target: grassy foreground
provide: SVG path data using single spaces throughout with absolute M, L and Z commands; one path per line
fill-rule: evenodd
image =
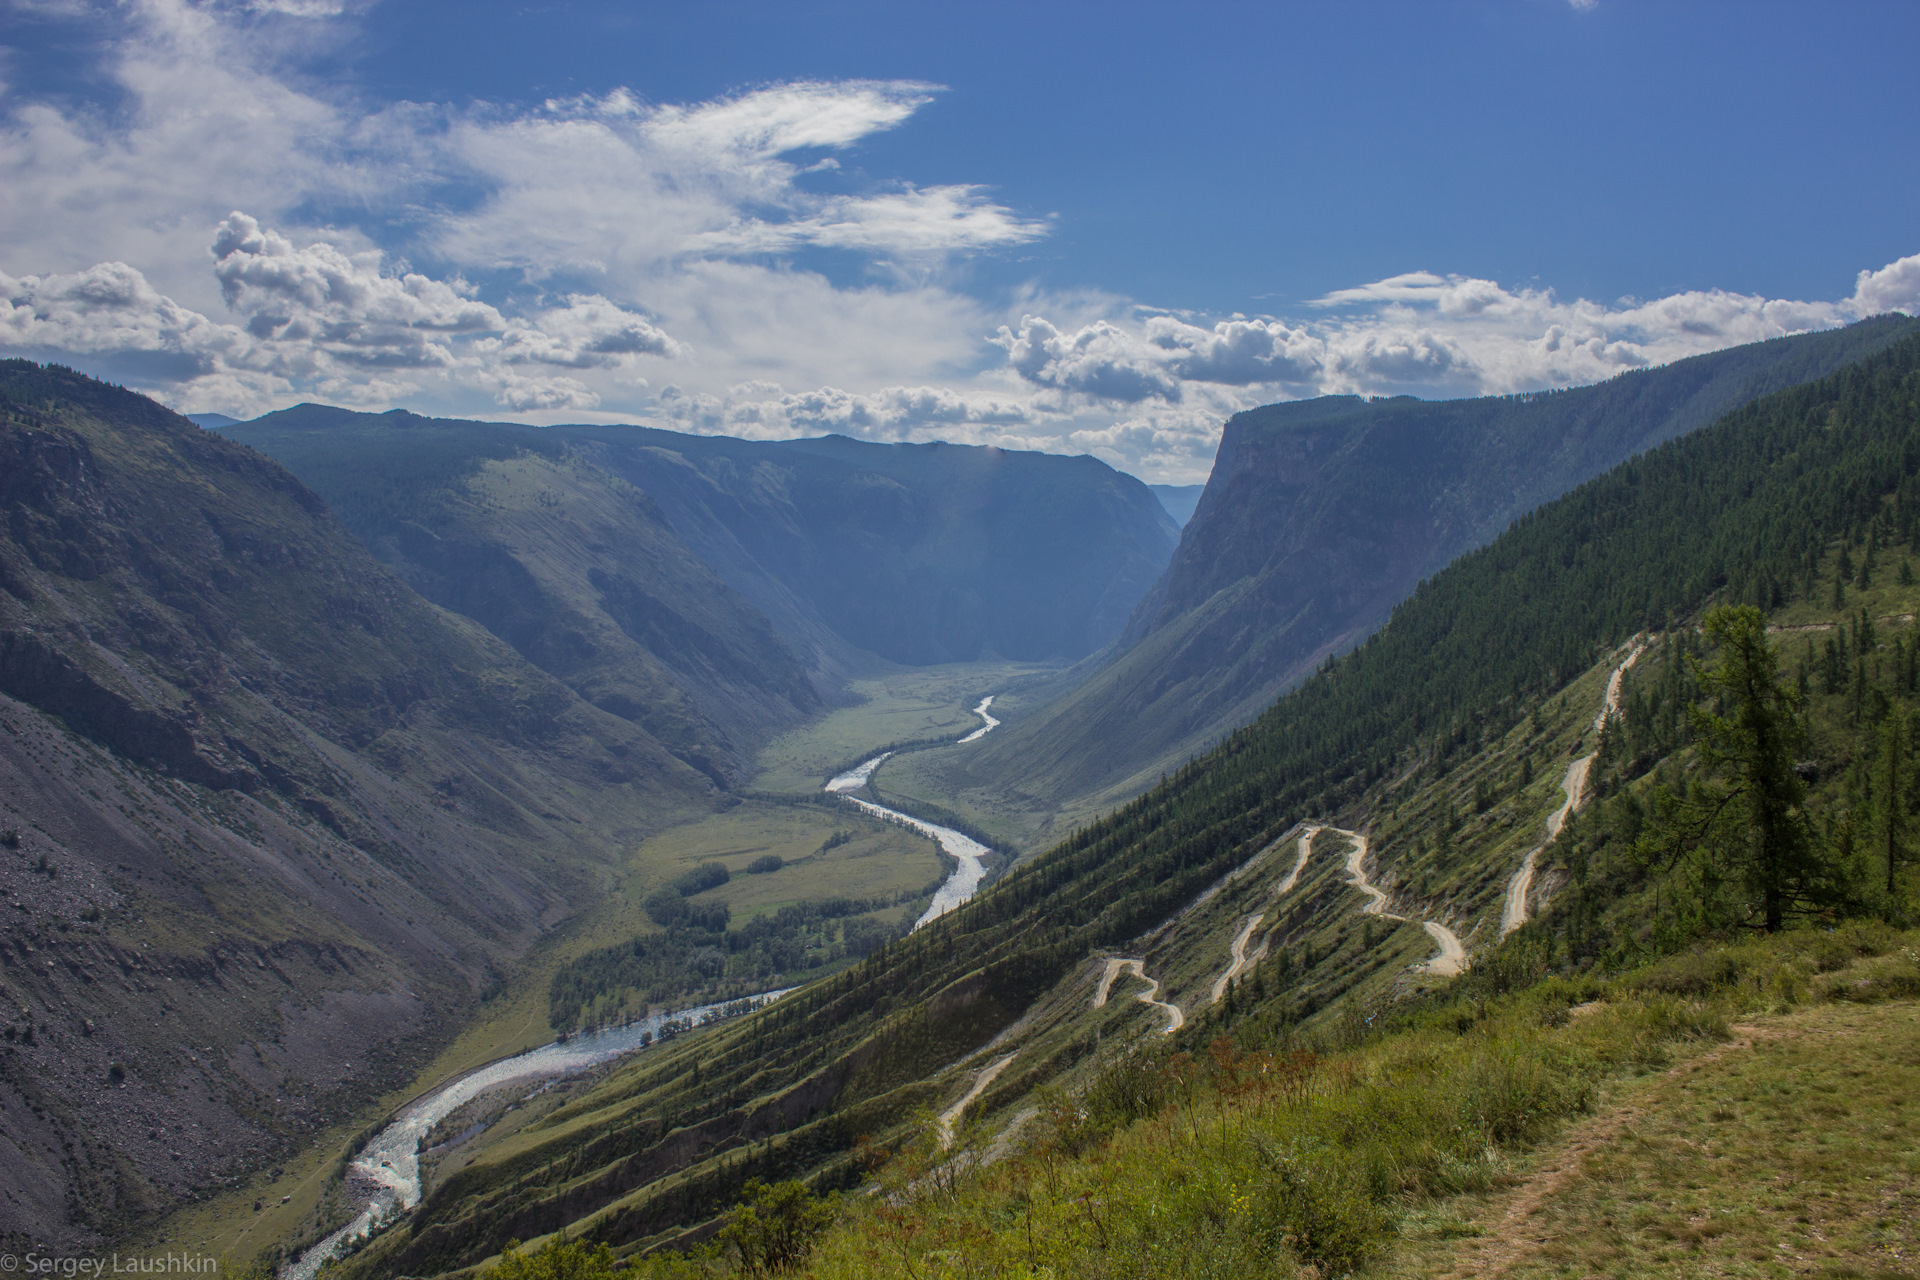
M 1497 963 L 1408 1011 L 1253 1047 L 1221 1039 L 1202 1055 L 1133 1053 L 1084 1092 L 1028 1116 L 1015 1143 L 963 1128 L 944 1151 L 934 1133 L 891 1160 L 876 1150 L 870 1194 L 853 1193 L 796 1272 L 814 1277 L 1101 1277 L 1295 1275 L 1914 1275 L 1914 1207 L 1920 1162 L 1920 934 L 1863 923 L 1693 950 L 1608 980 L 1553 978 L 1504 992 Z M 708 1257 L 629 1259 L 630 1275 L 742 1274 L 737 1247 Z

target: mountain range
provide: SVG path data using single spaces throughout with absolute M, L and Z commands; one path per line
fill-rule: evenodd
M 1421 582 L 1539 506 L 1589 478 L 1773 391 L 1813 381 L 1913 334 L 1917 321 L 1897 314 L 1836 330 L 1738 347 L 1575 389 L 1517 396 L 1445 401 L 1328 397 L 1247 411 L 1227 422 L 1211 477 L 1165 574 L 1134 609 L 1117 640 L 1065 679 L 1010 706 L 1009 725 L 973 754 L 919 756 L 889 784 L 900 796 L 984 797 L 1009 830 L 1034 845 L 1138 793 L 1253 718 L 1332 655 L 1348 651 L 1383 624 Z
M 896 1204 L 851 1196 L 840 1212 L 869 1273 L 910 1274 L 916 1249 L 983 1249 L 1000 1228 L 1089 1275 L 1239 1212 L 1206 1181 L 1240 1120 L 1213 1105 L 1195 1122 L 1201 1087 L 1304 1110 L 1331 1098 L 1319 1137 L 1275 1150 L 1234 1194 L 1269 1197 L 1279 1226 L 1248 1245 L 1265 1264 L 1349 1265 L 1381 1248 L 1396 1214 L 1411 1224 L 1472 1187 L 1453 1156 L 1400 1156 L 1393 1175 L 1366 1173 L 1367 1146 L 1411 1121 L 1396 1092 L 1457 1047 L 1472 1060 L 1436 1108 L 1474 1160 L 1523 1150 L 1533 1132 L 1518 1116 L 1577 1113 L 1605 1065 L 1519 1067 L 1520 1048 L 1583 1016 L 1610 1017 L 1601 976 L 1671 955 L 1638 1026 L 1680 1039 L 1697 1000 L 1745 981 L 1753 951 L 1691 952 L 1743 926 L 1778 928 L 1758 907 L 1766 884 L 1793 885 L 1795 918 L 1824 927 L 1843 916 L 1906 919 L 1918 885 L 1860 834 L 1898 824 L 1911 767 L 1868 797 L 1861 779 L 1912 718 L 1920 649 L 1909 620 L 1920 597 L 1920 338 L 1910 336 L 1812 383 L 1765 396 L 1571 490 L 1432 577 L 1368 641 L 1327 663 L 1215 749 L 1021 866 L 962 908 L 760 1013 L 635 1058 L 467 1150 L 412 1217 L 346 1263 L 348 1274 L 446 1274 L 560 1230 L 632 1257 L 705 1239 L 762 1180 L 800 1179 L 816 1192 L 861 1185 L 890 1158 L 906 1162 Z M 1739 752 L 1763 752 L 1808 815 L 1801 860 L 1785 872 L 1739 861 L 1760 837 L 1732 833 L 1726 863 L 1706 847 L 1664 863 L 1640 855 L 1639 836 L 1671 820 L 1674 786 L 1712 805 Z M 1051 1206 L 1051 1177 L 1094 1183 L 1123 1156 L 1116 1129 L 1147 1145 L 1158 1190 L 1124 1218 L 1088 1191 L 1054 1217 L 1022 1223 L 1018 1205 Z M 1711 697 L 1766 699 L 1781 694 L 1809 758 L 1690 708 Z M 973 1194 L 1007 1192 L 1007 1219 L 948 1225 L 913 1197 Z M 968 1146 L 973 1162 L 1019 1161 L 1004 1178 L 942 1161 L 940 1135 L 978 1116 L 1000 1135 Z M 1761 668 L 1734 668 L 1733 636 L 1766 645 L 1763 609 L 1791 619 L 1793 638 Z M 1903 935 L 1862 923 L 1824 964 L 1896 953 Z M 1861 1001 L 1920 991 L 1910 967 L 1849 981 Z M 1490 1058 L 1470 1053 L 1510 1014 L 1528 1022 Z M 1405 1034 L 1365 1079 L 1353 1051 Z
M 1915 321 L 1892 317 L 1721 353 L 1571 391 L 1450 403 L 1330 397 L 1236 416 L 1194 510 L 1091 458 L 828 438 L 763 443 L 618 426 L 525 427 L 303 405 L 246 423 L 193 424 L 134 394 L 50 365 L 0 363 L 0 778 L 0 882 L 13 909 L 0 940 L 6 1000 L 19 1007 L 0 1054 L 5 1244 L 92 1248 L 191 1200 L 237 1189 L 315 1132 L 407 1082 L 530 955 L 608 891 L 624 853 L 651 834 L 741 805 L 764 745 L 851 704 L 850 681 L 920 666 L 1011 660 L 1052 669 L 993 705 L 1006 723 L 967 749 L 903 753 L 874 784 L 908 801 L 954 806 L 1024 855 L 975 901 L 754 1016 L 644 1054 L 470 1147 L 417 1213 L 347 1264 L 361 1274 L 442 1274 L 562 1226 L 634 1252 L 714 1227 L 750 1176 L 802 1176 L 820 1190 L 860 1180 L 860 1138 L 906 1144 L 914 1114 L 971 1081 L 980 1112 L 1013 1119 L 1040 1088 L 1093 1088 L 1111 1062 L 1103 1041 L 1155 1007 L 1193 1018 L 1196 1029 L 1323 1027 L 1353 1000 L 1407 997 L 1430 937 L 1456 969 L 1494 951 L 1521 855 L 1531 873 L 1564 758 L 1625 794 L 1692 748 L 1679 730 L 1691 617 L 1718 601 L 1837 610 L 1848 592 L 1899 591 L 1871 566 L 1915 545 Z M 1585 912 L 1550 926 L 1589 965 L 1634 933 L 1648 883 L 1618 866 L 1594 879 L 1568 844 L 1546 854 L 1520 905 Z M 1807 626 L 1843 627 L 1835 657 L 1804 656 L 1848 735 L 1913 691 L 1911 648 L 1873 648 L 1873 624 L 1821 616 Z M 1617 676 L 1656 635 L 1662 685 L 1621 692 Z M 1837 728 L 1814 775 L 1839 779 L 1864 748 Z M 1298 900 L 1254 893 L 1296 846 Z M 1381 895 L 1362 932 L 1342 902 L 1356 883 Z M 1128 972 L 1153 990 L 1090 1018 Z M 1225 1003 L 1238 974 L 1263 975 L 1260 1002 Z M 1337 876 L 1321 828 L 1358 848 Z M 1593 741 L 1613 706 L 1628 736 Z

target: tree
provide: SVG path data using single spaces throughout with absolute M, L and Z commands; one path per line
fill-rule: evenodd
M 831 1226 L 836 1215 L 832 1202 L 813 1196 L 802 1182 L 788 1181 L 767 1185 L 756 1178 L 748 1181 L 743 1189 L 746 1197 L 716 1237 L 721 1246 L 737 1254 L 745 1274 L 756 1276 L 772 1275 L 798 1266 L 811 1253 L 815 1240 Z
M 1702 858 L 1711 874 L 1730 873 L 1758 902 L 1761 928 L 1776 933 L 1790 910 L 1826 905 L 1834 900 L 1831 869 L 1815 852 L 1804 807 L 1805 788 L 1793 766 L 1801 735 L 1796 694 L 1779 680 L 1776 654 L 1766 638 L 1764 615 L 1751 605 L 1717 607 L 1705 617 L 1705 637 L 1718 648 L 1718 659 L 1709 666 L 1693 665 L 1706 697 L 1688 710 L 1700 746 L 1703 780 L 1678 793 L 1666 787 L 1655 790 L 1655 824 L 1636 844 L 1642 856 L 1672 864 L 1689 857 Z
M 1890 901 L 1895 897 L 1897 868 L 1912 860 L 1907 838 L 1910 773 L 1909 756 L 1910 752 L 1909 731 L 1904 715 L 1894 714 L 1886 717 L 1880 732 L 1880 750 L 1872 777 L 1879 810 L 1875 844 L 1884 862 L 1887 894 Z

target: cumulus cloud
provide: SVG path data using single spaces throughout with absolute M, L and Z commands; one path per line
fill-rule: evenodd
M 678 358 L 685 348 L 647 318 L 598 296 L 580 295 L 510 320 L 460 284 L 387 268 L 378 251 L 349 254 L 324 241 L 301 248 L 246 213 L 234 212 L 217 225 L 210 249 L 214 275 L 238 324 L 208 317 L 157 291 L 140 271 L 124 263 L 101 263 L 80 272 L 15 278 L 0 273 L 0 346 L 58 356 L 97 355 L 163 382 L 188 408 L 211 397 L 241 410 L 267 408 L 276 396 L 303 390 L 323 391 L 357 403 L 412 394 L 428 384 L 420 376 L 472 386 L 512 410 L 595 409 L 601 397 L 575 377 L 538 367 L 610 369 L 632 366 L 639 357 Z
M 475 342 L 474 350 L 505 364 L 549 364 L 579 369 L 612 367 L 634 356 L 682 357 L 686 348 L 655 324 L 597 295 L 571 295 L 564 307 L 551 308 L 508 324 L 502 334 Z
M 1007 353 L 1007 368 L 1035 388 L 1124 405 L 1182 404 L 1198 384 L 1253 388 L 1265 399 L 1331 393 L 1498 394 L 1593 382 L 1630 370 L 1734 345 L 1839 325 L 1888 310 L 1920 311 L 1920 254 L 1859 275 L 1853 296 L 1836 302 L 1803 302 L 1716 291 L 1691 291 L 1643 303 L 1597 304 L 1581 298 L 1563 302 L 1550 290 L 1511 290 L 1489 280 L 1416 271 L 1331 293 L 1310 304 L 1322 317 L 1296 321 L 1239 317 L 1204 327 L 1164 314 L 1135 319 L 1098 319 L 1067 331 L 1031 313 L 1016 327 L 1002 326 L 992 341 Z
M 1415 271 L 1337 291 L 1278 316 L 1175 314 L 1119 298 L 1024 291 L 1008 306 L 967 290 L 964 262 L 1043 239 L 1052 221 L 1002 204 L 980 183 L 869 180 L 837 158 L 930 108 L 942 90 L 911 79 L 763 84 L 713 101 L 663 105 L 622 89 L 522 106 L 357 102 L 297 76 L 302 51 L 350 33 L 355 3 L 332 0 L 122 0 L 92 69 L 113 90 L 114 110 L 17 95 L 0 99 L 0 348 L 89 364 L 180 407 L 246 414 L 304 399 L 470 413 L 488 406 L 536 420 L 583 414 L 766 437 L 827 432 L 1090 452 L 1160 480 L 1203 478 L 1224 417 L 1253 404 L 1333 392 L 1469 395 L 1571 385 L 1737 343 L 1824 327 L 1891 309 L 1920 310 L 1920 255 L 1859 273 L 1850 297 L 1809 303 L 1709 290 L 1606 304 L 1464 276 Z M 797 255 L 824 248 L 855 268 L 831 280 Z
M 1897 311 L 1909 314 L 1920 314 L 1920 253 L 1898 260 L 1877 271 L 1861 270 L 1849 310 L 1855 315 L 1871 315 Z
M 903 440 L 943 438 L 960 442 L 1003 441 L 1006 428 L 1035 427 L 1049 415 L 1020 399 L 965 393 L 944 386 L 888 387 L 869 393 L 853 393 L 831 386 L 791 393 L 776 383 L 750 382 L 731 387 L 723 394 L 691 392 L 676 384 L 662 388 L 657 406 L 670 424 L 684 430 L 771 439 L 811 434 L 847 434 L 873 439 Z

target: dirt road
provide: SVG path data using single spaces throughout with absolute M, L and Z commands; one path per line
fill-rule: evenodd
M 1530 918 L 1528 902 L 1539 859 L 1545 848 L 1545 843 L 1528 851 L 1508 883 L 1502 910 L 1501 937 L 1517 929 Z M 1547 843 L 1557 838 L 1567 818 L 1583 801 L 1588 773 L 1597 752 L 1576 759 L 1568 765 L 1561 784 L 1566 800 L 1546 821 Z M 1611 672 L 1602 706 L 1590 727 L 1597 734 L 1609 717 L 1617 712 L 1624 675 L 1644 650 L 1644 643 L 1636 641 L 1631 653 Z
M 994 1081 L 1016 1057 L 1018 1050 L 999 1057 L 978 1072 L 968 1092 L 952 1106 L 938 1116 L 936 1122 L 941 1147 L 945 1149 L 952 1145 L 954 1130 L 966 1110 Z
M 1140 1002 L 1166 1011 L 1170 1021 L 1163 1033 L 1169 1035 L 1183 1027 L 1185 1020 L 1183 1012 L 1175 1005 L 1157 998 L 1160 987 L 1158 980 L 1150 978 L 1145 974 L 1143 961 L 1138 958 L 1108 959 L 1093 1004 L 1093 1008 L 1100 1008 L 1107 1002 L 1112 985 L 1120 973 L 1130 969 L 1134 976 L 1147 983 L 1147 990 L 1135 996 Z

